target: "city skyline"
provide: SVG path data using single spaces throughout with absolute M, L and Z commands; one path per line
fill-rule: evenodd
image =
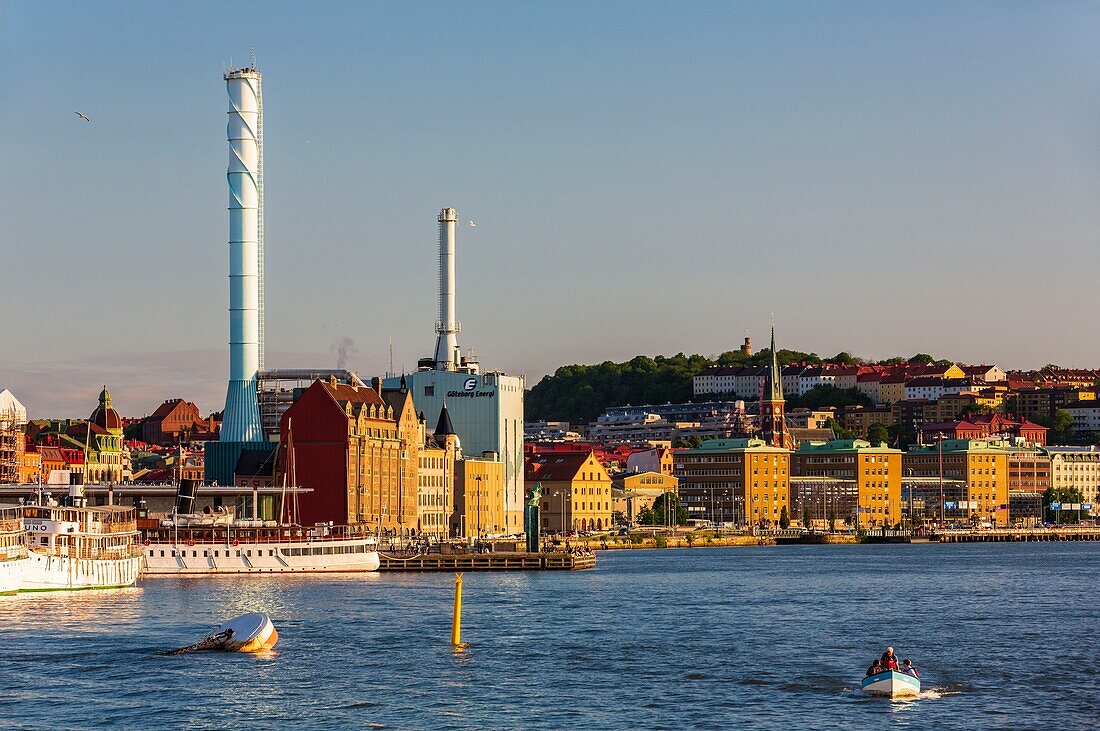
M 1100 365 L 1100 343 L 1063 334 L 1088 331 L 1099 167 L 1089 91 L 1100 79 L 1088 56 L 1100 14 L 1097 6 L 885 8 L 827 4 L 763 9 L 701 5 L 684 14 L 663 6 L 522 12 L 503 5 L 444 14 L 428 5 L 388 12 L 375 7 L 330 6 L 302 15 L 293 5 L 268 5 L 247 28 L 209 29 L 214 4 L 167 9 L 115 4 L 104 8 L 13 6 L 0 22 L 6 57 L 2 191 L 8 300 L 0 378 L 36 416 L 85 415 L 106 382 L 123 412 L 138 416 L 179 395 L 209 411 L 221 409 L 227 369 L 224 67 L 246 62 L 252 43 L 265 76 L 267 140 L 267 327 L 269 367 L 334 367 L 340 357 L 367 376 L 388 371 L 390 336 L 397 371 L 432 353 L 436 274 L 435 215 L 447 205 L 480 225 L 458 232 L 458 310 L 464 348 L 475 348 L 488 368 L 527 374 L 529 386 L 559 365 L 625 359 L 637 354 L 716 353 L 736 348 L 745 328 L 763 345 L 769 311 L 778 313 L 780 347 L 876 358 L 917 353 L 1011 367 Z M 40 84 L 44 58 L 68 71 Z

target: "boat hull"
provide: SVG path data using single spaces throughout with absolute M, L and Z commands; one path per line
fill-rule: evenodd
M 0 561 L 0 595 L 11 595 L 16 593 L 22 585 L 26 568 L 29 561 L 29 557 L 25 556 L 24 557 L 2 561 Z
M 280 573 L 357 573 L 379 571 L 380 559 L 373 541 L 368 543 L 362 539 L 317 541 L 296 541 L 272 543 L 240 541 L 236 543 L 151 543 L 141 546 L 144 576 Z
M 887 697 L 894 697 L 919 696 L 921 684 L 918 678 L 896 671 L 887 671 L 863 678 L 861 685 L 862 689 L 865 693 L 873 695 Z
M 31 551 L 19 590 L 21 592 L 52 591 L 123 588 L 132 586 L 136 583 L 140 569 L 140 557 L 136 556 L 117 559 L 88 559 L 49 555 Z

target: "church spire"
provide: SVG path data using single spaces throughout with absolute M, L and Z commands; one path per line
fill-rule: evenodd
M 775 321 L 773 313 L 771 327 L 770 354 L 770 360 L 764 388 L 764 399 L 771 401 L 784 401 L 782 385 L 782 373 L 779 366 L 778 361 L 775 339 Z
M 775 340 L 775 323 L 773 314 L 772 321 L 770 351 L 770 359 L 762 391 L 759 411 L 761 436 L 769 445 L 793 450 L 794 444 L 785 422 L 785 402 L 782 386 L 782 372 L 779 366 Z

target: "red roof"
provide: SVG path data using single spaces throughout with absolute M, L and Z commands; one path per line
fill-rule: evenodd
M 530 459 L 526 465 L 525 479 L 543 481 L 572 481 L 583 465 L 587 463 L 590 457 L 596 456 L 593 452 L 562 453 L 540 459 L 536 458 Z

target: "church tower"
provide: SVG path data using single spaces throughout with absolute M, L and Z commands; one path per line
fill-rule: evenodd
M 775 329 L 773 321 L 771 332 L 770 360 L 759 405 L 761 437 L 768 445 L 793 450 L 794 444 L 785 422 L 785 402 L 782 386 L 782 373 L 779 367 L 775 342 Z

